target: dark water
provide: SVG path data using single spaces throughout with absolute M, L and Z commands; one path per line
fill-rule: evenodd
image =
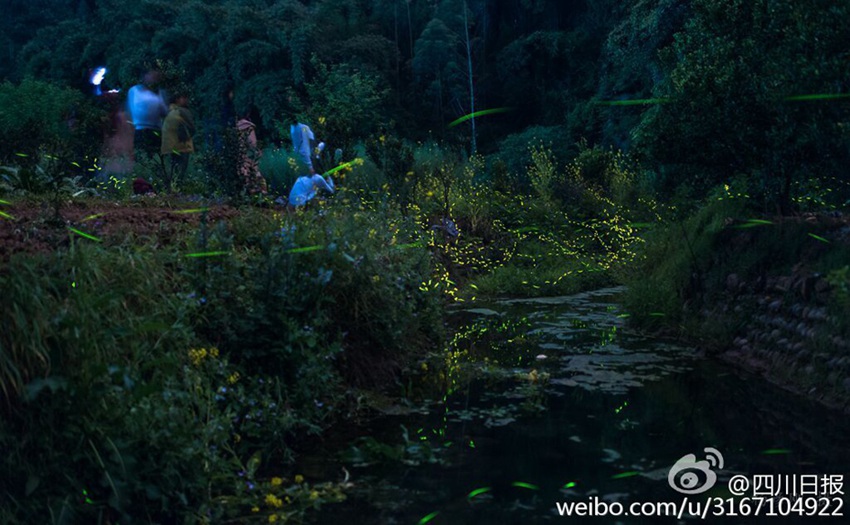
M 304 459 L 301 468 L 308 477 L 335 479 L 347 468 L 353 485 L 347 502 L 322 509 L 318 523 L 435 524 L 513 523 L 850 523 L 848 518 L 767 516 L 766 505 L 758 517 L 715 518 L 637 517 L 560 517 L 555 502 L 587 502 L 596 497 L 605 503 L 680 502 L 685 498 L 668 484 L 668 472 L 678 460 L 690 452 L 703 461 L 709 446 L 722 453 L 724 464 L 711 491 L 689 497 L 693 501 L 729 496 L 727 482 L 734 475 L 770 475 L 773 480 L 808 474 L 847 474 L 850 470 L 847 422 L 842 414 L 826 410 L 755 377 L 698 356 L 694 350 L 628 333 L 614 302 L 615 289 L 562 298 L 505 301 L 455 313 L 460 335 L 447 353 L 405 386 L 407 396 L 417 401 L 409 406 L 385 406 L 385 414 L 365 428 L 347 429 L 328 439 L 325 450 Z M 823 502 L 832 514 L 839 502 Z

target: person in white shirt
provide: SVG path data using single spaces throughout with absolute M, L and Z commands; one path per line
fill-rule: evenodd
M 317 174 L 309 175 L 299 177 L 294 184 L 289 196 L 289 204 L 294 207 L 300 207 L 306 205 L 309 201 L 315 197 L 319 190 L 324 190 L 331 194 L 334 194 L 334 182 L 328 175 L 327 182 L 323 176 Z

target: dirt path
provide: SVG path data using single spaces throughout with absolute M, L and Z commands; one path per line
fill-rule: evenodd
M 119 244 L 129 238 L 149 240 L 159 246 L 166 246 L 174 242 L 180 234 L 198 227 L 202 214 L 197 211 L 205 206 L 196 202 L 165 201 L 148 199 L 124 202 L 92 200 L 66 203 L 59 209 L 60 221 L 55 220 L 52 207 L 45 202 L 29 201 L 0 205 L 0 261 L 5 262 L 15 253 L 44 253 L 67 247 L 73 235 L 81 236 L 69 229 L 72 228 L 97 238 L 106 245 Z M 211 223 L 229 219 L 239 214 L 237 209 L 224 205 L 208 206 L 207 220 Z

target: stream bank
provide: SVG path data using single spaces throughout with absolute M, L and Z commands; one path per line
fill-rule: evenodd
M 606 502 L 682 501 L 667 481 L 670 468 L 684 455 L 712 447 L 722 452 L 727 466 L 718 473 L 718 485 L 724 487 L 735 474 L 781 473 L 791 475 L 843 472 L 850 466 L 850 455 L 844 446 L 847 425 L 831 411 L 784 391 L 754 375 L 709 359 L 695 348 L 629 331 L 626 315 L 617 303 L 622 287 L 564 297 L 489 301 L 452 311 L 457 337 L 407 381 L 405 402 L 384 409 L 379 416 L 354 428 L 331 429 L 318 449 L 301 457 L 298 468 L 309 479 L 347 478 L 347 501 L 322 510 L 316 522 L 333 524 L 343 515 L 358 522 L 387 524 L 556 523 L 566 519 L 580 523 L 599 523 L 599 518 L 568 518 L 559 514 L 556 502 L 582 502 L 594 497 Z M 632 517 L 620 523 L 670 523 L 670 517 Z M 709 495 L 726 497 L 725 488 L 719 488 Z

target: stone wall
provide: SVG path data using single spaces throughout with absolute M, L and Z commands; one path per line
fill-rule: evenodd
M 773 382 L 850 413 L 850 342 L 836 334 L 836 313 L 828 308 L 830 285 L 822 276 L 796 268 L 791 275 L 760 277 L 752 282 L 746 282 L 736 274 L 729 274 L 726 279 L 725 291 L 718 302 L 703 309 L 702 316 L 706 319 L 724 319 L 735 327 L 731 347 L 720 352 L 721 358 L 762 374 Z

